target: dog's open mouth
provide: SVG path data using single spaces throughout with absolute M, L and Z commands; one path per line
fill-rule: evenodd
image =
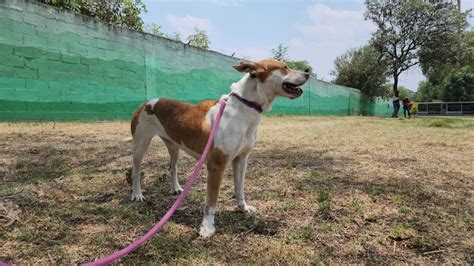
M 298 85 L 288 82 L 284 82 L 282 86 L 283 90 L 290 95 L 290 98 L 293 99 L 297 98 L 302 95 L 303 91 L 299 86 L 303 84 Z

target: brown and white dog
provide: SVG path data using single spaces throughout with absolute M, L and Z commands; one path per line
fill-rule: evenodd
M 208 176 L 207 181 L 207 200 L 202 223 L 199 234 L 204 237 L 210 237 L 215 233 L 214 220 L 217 205 L 219 189 L 222 181 L 225 168 L 232 163 L 234 182 L 234 191 L 239 209 L 245 212 L 255 212 L 255 208 L 246 204 L 244 196 L 244 180 L 248 156 L 255 144 L 259 125 L 262 118 L 261 112 L 269 110 L 276 97 L 281 96 L 294 99 L 300 96 L 303 92 L 299 86 L 305 83 L 309 77 L 308 71 L 303 72 L 290 69 L 285 63 L 273 60 L 264 60 L 257 62 L 242 62 L 237 66 L 233 66 L 237 71 L 246 73 L 241 80 L 229 86 L 232 92 L 228 100 L 210 152 L 207 159 Z M 152 138 L 157 135 L 162 139 L 168 150 L 170 157 L 170 181 L 172 190 L 176 193 L 182 192 L 177 176 L 177 166 L 179 158 L 179 151 L 183 150 L 197 159 L 203 151 L 210 133 L 211 126 L 219 108 L 219 101 L 203 101 L 196 105 L 190 104 L 168 99 L 154 99 L 143 104 L 135 111 L 131 124 L 131 128 L 133 139 L 132 201 L 144 201 L 140 186 L 140 164 Z

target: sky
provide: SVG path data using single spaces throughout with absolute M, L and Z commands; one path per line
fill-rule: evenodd
M 215 51 L 245 59 L 256 60 L 270 58 L 272 48 L 276 48 L 280 42 L 288 48 L 288 57 L 292 60 L 307 60 L 313 68 L 319 79 L 330 81 L 335 78 L 329 74 L 334 68 L 334 59 L 351 48 L 357 48 L 367 43 L 376 28 L 370 21 L 365 21 L 363 15 L 365 8 L 363 0 L 315 0 L 311 1 L 295 0 L 195 0 L 143 0 L 147 7 L 148 12 L 142 15 L 145 24 L 155 24 L 161 26 L 162 32 L 170 34 L 176 32 L 180 34 L 183 40 L 189 35 L 193 33 L 195 27 L 206 31 L 211 42 L 210 49 Z M 401 75 L 399 84 L 416 91 L 419 81 L 426 79 L 418 68 L 412 68 Z M 463 10 L 474 8 L 474 0 L 464 0 L 461 5 Z M 474 27 L 474 18 L 470 17 L 469 22 Z

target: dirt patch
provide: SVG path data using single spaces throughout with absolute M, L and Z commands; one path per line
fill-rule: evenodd
M 237 211 L 231 177 L 223 181 L 216 220 L 217 234 L 210 239 L 201 239 L 197 233 L 202 217 L 202 209 L 205 198 L 205 172 L 183 204 L 163 230 L 144 246 L 125 258 L 122 263 L 256 263 L 260 264 L 371 263 L 474 263 L 473 211 L 474 171 L 474 133 L 474 118 L 435 118 L 393 119 L 358 117 L 329 117 L 284 116 L 264 118 L 257 146 L 250 156 L 246 184 L 247 202 L 259 209 L 255 215 L 245 215 Z M 131 144 L 120 140 L 129 136 L 129 124 L 125 122 L 103 122 L 95 123 L 0 123 L 0 240 L 2 247 L 0 261 L 19 263 L 71 264 L 90 261 L 123 247 L 146 232 L 166 211 L 175 199 L 169 188 L 167 173 L 168 157 L 165 146 L 155 138 L 143 163 L 143 186 L 146 203 L 129 202 L 131 189 L 127 181 L 127 171 L 131 165 Z M 180 180 L 183 185 L 194 168 L 195 160 L 184 154 L 179 165 Z M 229 169 L 225 175 L 232 177 Z

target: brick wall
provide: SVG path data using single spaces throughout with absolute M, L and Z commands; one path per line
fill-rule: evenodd
M 140 103 L 148 99 L 159 97 L 173 98 L 195 103 L 203 99 L 216 98 L 229 91 L 229 85 L 242 76 L 231 67 L 239 62 L 239 59 L 214 52 L 200 49 L 152 35 L 132 31 L 98 22 L 90 18 L 31 1 L 15 0 L 0 0 L 0 120 L 80 120 L 129 119 L 131 114 Z M 308 92 L 296 100 L 279 99 L 274 107 L 273 113 L 307 114 L 311 113 L 347 115 L 361 113 L 361 96 L 358 90 L 337 86 L 312 79 L 305 88 Z M 318 104 L 326 109 L 318 109 Z M 331 107 L 327 106 L 330 101 Z

